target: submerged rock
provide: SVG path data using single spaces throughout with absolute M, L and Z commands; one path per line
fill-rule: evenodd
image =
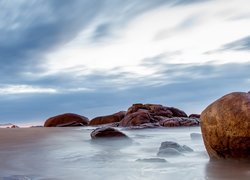
M 165 163 L 168 161 L 162 158 L 145 158 L 143 159 L 137 159 L 136 162 L 140 162 L 153 163 Z
M 250 160 L 250 93 L 239 92 L 235 92 L 226 95 L 220 98 L 211 104 L 202 112 L 201 117 L 201 127 L 204 143 L 210 158 L 215 159 L 219 159 L 223 158 L 228 159 L 246 159 Z
M 128 138 L 124 133 L 114 128 L 110 127 L 100 127 L 102 128 L 98 128 L 91 132 L 91 137 L 92 139 L 107 138 L 119 138 L 123 137 L 124 138 Z
M 181 145 L 175 142 L 169 141 L 165 141 L 167 142 L 162 142 L 158 152 L 157 155 L 158 156 L 178 156 L 183 154 L 181 153 L 192 152 L 194 151 L 189 147 L 185 145 L 181 146 Z
M 66 113 L 64 114 L 58 115 L 50 118 L 45 121 L 44 126 L 45 127 L 63 127 L 80 126 L 84 126 L 88 125 L 88 121 L 89 122 L 88 118 L 77 114 L 70 113 Z
M 126 113 L 125 111 L 121 111 L 114 114 L 105 116 L 102 116 L 96 117 L 89 122 L 89 125 L 92 126 L 106 124 L 112 123 L 119 122 L 123 119 Z

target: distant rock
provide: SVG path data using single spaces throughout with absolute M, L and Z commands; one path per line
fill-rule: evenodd
M 131 114 L 140 110 L 146 110 L 148 112 L 153 116 L 157 116 L 172 117 L 187 117 L 187 114 L 183 111 L 177 108 L 172 107 L 168 107 L 158 104 L 133 104 L 132 106 L 128 108 L 126 115 Z
M 120 126 L 124 127 L 133 126 L 139 126 L 143 124 L 153 123 L 157 123 L 167 118 L 180 117 L 186 117 L 187 119 L 187 114 L 183 111 L 177 108 L 163 106 L 159 104 L 134 104 L 130 107 L 129 107 L 127 111 L 125 116 L 120 123 Z
M 187 114 L 183 111 L 177 108 L 171 107 L 168 109 L 173 113 L 173 117 L 188 117 Z
M 164 119 L 159 122 L 161 126 L 166 127 L 171 127 L 186 126 L 198 126 L 199 124 L 199 119 L 195 118 L 179 117 L 173 117 L 171 118 L 166 118 Z
M 126 129 L 133 130 L 143 129 L 148 128 L 156 128 L 160 127 L 159 123 L 143 123 L 145 124 L 141 124 L 137 126 L 130 126 L 126 127 Z
M 191 114 L 190 113 L 189 118 L 200 118 L 200 114 Z
M 31 126 L 28 128 L 41 128 L 45 126 L 38 125 L 36 126 Z
M 124 133 L 114 128 L 110 127 L 100 127 L 102 128 L 98 128 L 91 132 L 91 137 L 92 139 L 107 138 L 128 138 Z
M 11 123 L 7 123 L 5 124 L 0 124 L 0 128 L 18 128 L 20 127 L 16 125 Z
M 145 158 L 143 159 L 137 159 L 136 162 L 140 162 L 153 163 L 166 163 L 167 161 L 165 159 L 161 158 Z
M 191 148 L 185 145 L 181 146 L 181 145 L 175 142 L 169 141 L 165 141 L 167 142 L 162 142 L 158 152 L 157 155 L 158 156 L 177 156 L 182 155 L 182 153 L 190 152 L 194 151 Z
M 222 97 L 217 100 L 211 104 L 202 112 L 201 117 L 201 127 L 204 143 L 208 153 L 211 159 L 239 159 L 250 160 L 250 94 L 243 92 L 233 92 Z
M 99 125 L 111 123 L 120 122 L 124 117 L 126 113 L 125 111 L 121 111 L 119 112 L 118 112 L 114 114 L 105 116 L 101 116 L 93 118 L 89 123 L 90 126 L 94 126 Z
M 15 125 L 13 125 L 9 128 L 19 128 L 19 126 Z
M 64 114 L 58 115 L 50 118 L 45 121 L 44 126 L 45 127 L 65 127 L 80 126 L 84 126 L 88 125 L 89 121 L 88 118 L 77 114 L 70 113 L 66 113 Z
M 120 123 L 120 126 L 124 127 L 135 126 L 140 126 L 142 124 L 149 123 L 153 123 L 158 122 L 152 118 L 148 112 L 144 111 L 139 111 L 137 112 L 136 112 L 129 114 L 124 117 Z

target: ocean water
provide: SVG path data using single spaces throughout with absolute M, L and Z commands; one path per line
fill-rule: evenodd
M 164 128 L 133 130 L 120 129 L 132 139 L 132 141 L 117 141 L 107 140 L 93 142 L 90 137 L 90 133 L 95 128 L 87 127 L 77 127 L 75 128 L 61 128 L 59 131 L 58 128 L 32 128 L 26 137 L 26 141 L 22 142 L 22 138 L 15 143 L 9 142 L 0 148 L 0 180 L 57 180 L 62 179 L 75 180 L 97 180 L 101 179 L 116 180 L 137 180 L 141 179 L 146 180 L 163 180 L 167 179 L 186 180 L 221 179 L 250 179 L 250 163 L 228 162 L 210 162 L 201 138 L 191 139 L 190 133 L 200 133 L 200 127 L 184 128 Z M 157 153 L 162 141 L 173 141 L 182 145 L 186 145 L 193 149 L 193 152 L 177 156 L 160 157 L 160 162 L 152 161 L 135 161 L 139 159 L 144 159 L 157 158 Z M 0 143 L 3 144 L 4 139 L 2 138 Z M 162 159 L 167 160 L 164 163 Z

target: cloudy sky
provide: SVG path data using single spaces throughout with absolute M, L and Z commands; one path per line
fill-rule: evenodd
M 91 118 L 98 115 L 109 114 L 121 110 L 126 110 L 132 103 L 158 103 L 168 106 L 174 106 L 184 110 L 188 113 L 200 113 L 207 105 L 220 96 L 233 91 L 250 91 L 250 0 L 70 0 L 10 0 L 0 0 L 0 98 L 0 123 L 23 123 L 42 122 L 49 117 L 60 113 L 69 112 L 81 114 Z

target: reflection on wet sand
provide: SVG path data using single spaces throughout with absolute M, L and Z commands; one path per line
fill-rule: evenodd
M 223 160 L 225 161 L 222 160 L 218 161 L 210 161 L 206 164 L 205 171 L 206 175 L 206 179 L 211 180 L 233 180 L 237 179 L 242 180 L 249 180 L 250 178 L 250 162 L 237 161 Z

